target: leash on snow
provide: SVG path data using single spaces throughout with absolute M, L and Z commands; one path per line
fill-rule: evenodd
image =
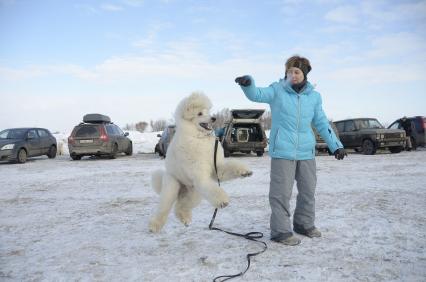
M 215 227 L 213 227 L 214 221 L 216 217 L 218 209 L 216 208 L 214 211 L 211 221 L 209 225 L 209 229 L 212 230 L 221 231 L 230 235 L 241 237 L 246 239 L 252 241 L 259 243 L 263 245 L 263 250 L 253 253 L 249 253 L 246 255 L 247 261 L 247 266 L 245 270 L 237 274 L 228 275 L 224 275 L 218 276 L 213 279 L 213 282 L 219 281 L 221 282 L 229 280 L 237 277 L 242 276 L 247 272 L 250 267 L 251 262 L 251 258 L 264 252 L 267 250 L 267 245 L 265 242 L 257 240 L 263 238 L 263 232 L 251 232 L 244 234 L 237 233 L 228 231 Z M 215 141 L 214 156 L 214 165 L 216 173 L 219 187 L 220 186 L 220 182 L 217 169 L 216 160 L 217 151 L 218 145 L 218 140 L 217 137 Z

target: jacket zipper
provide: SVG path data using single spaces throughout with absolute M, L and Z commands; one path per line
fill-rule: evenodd
M 298 111 L 297 128 L 296 132 L 297 136 L 297 139 L 295 151 L 295 159 L 297 159 L 297 150 L 299 142 L 299 132 L 300 116 L 300 94 L 295 94 L 297 95 L 298 105 Z

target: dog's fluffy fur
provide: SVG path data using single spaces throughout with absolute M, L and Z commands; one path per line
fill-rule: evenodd
M 176 132 L 168 148 L 165 163 L 166 170 L 155 171 L 152 175 L 152 187 L 160 196 L 160 202 L 157 210 L 150 222 L 149 227 L 152 232 L 159 232 L 166 222 L 169 212 L 175 202 L 175 215 L 185 225 L 189 225 L 192 219 L 192 209 L 198 205 L 202 198 L 206 199 L 216 208 L 226 207 L 229 203 L 229 197 L 218 184 L 214 164 L 214 148 L 215 138 L 212 128 L 212 118 L 210 114 L 211 103 L 207 96 L 201 93 L 194 93 L 180 101 L 175 113 Z M 224 161 L 223 147 L 219 144 L 217 152 L 217 171 L 220 182 L 240 177 L 249 177 L 252 173 L 245 164 L 235 161 Z

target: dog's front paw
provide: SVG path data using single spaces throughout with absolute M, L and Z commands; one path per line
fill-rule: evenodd
M 149 224 L 149 228 L 150 232 L 157 233 L 161 230 L 164 224 L 164 222 L 163 222 L 157 218 L 152 218 Z
M 212 203 L 215 208 L 224 208 L 229 205 L 229 196 L 221 189 L 217 189 L 213 199 Z

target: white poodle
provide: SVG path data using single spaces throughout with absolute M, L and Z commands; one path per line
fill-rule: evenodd
M 214 167 L 214 150 L 215 138 L 212 127 L 215 118 L 210 116 L 211 101 L 202 93 L 194 93 L 180 101 L 175 113 L 176 132 L 168 148 L 165 162 L 166 170 L 155 171 L 152 176 L 152 185 L 154 189 L 160 196 L 158 210 L 152 218 L 149 225 L 150 231 L 159 232 L 166 222 L 170 210 L 175 202 L 175 213 L 178 219 L 185 225 L 189 225 L 192 218 L 192 209 L 198 205 L 202 198 L 206 199 L 216 208 L 225 208 L 229 203 L 229 197 L 218 184 L 217 177 L 221 182 L 240 177 L 249 177 L 252 173 L 246 165 L 237 161 L 224 161 L 223 149 L 219 142 L 217 153 L 217 176 Z

